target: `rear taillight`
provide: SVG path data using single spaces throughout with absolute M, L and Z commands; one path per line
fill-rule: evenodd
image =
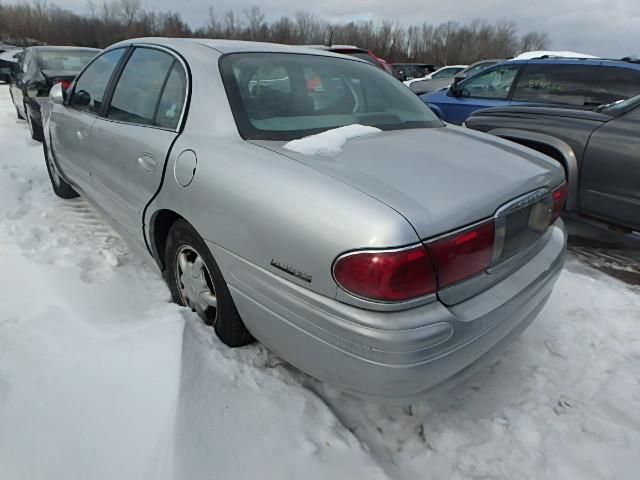
M 334 277 L 338 284 L 347 291 L 357 296 L 380 301 L 401 301 L 423 296 L 436 291 L 436 280 L 432 264 L 424 247 L 421 245 L 410 249 L 395 251 L 371 251 L 355 252 L 339 257 L 334 266 Z
M 438 288 L 443 288 L 475 275 L 487 269 L 491 262 L 493 252 L 495 225 L 492 221 L 469 230 L 426 244 L 434 263 L 438 281 Z
M 553 224 L 558 218 L 564 210 L 568 194 L 568 186 L 565 181 L 561 186 L 552 191 L 553 208 L 552 215 L 550 220 L 550 224 Z
M 60 80 L 60 81 L 56 83 L 60 83 L 63 89 L 63 90 L 67 90 L 71 85 L 71 83 L 65 80 Z
M 409 249 L 351 252 L 338 258 L 334 266 L 334 279 L 343 289 L 357 296 L 373 300 L 393 302 L 404 301 L 430 294 L 475 276 L 488 269 L 492 263 L 496 233 L 496 225 L 494 219 L 472 227 Z M 569 190 L 564 183 L 550 193 L 553 203 L 551 216 L 549 217 L 549 199 L 547 195 L 544 205 L 544 217 L 540 223 L 541 232 L 547 229 L 546 220 L 550 218 L 549 224 L 553 224 L 563 211 Z M 529 210 L 527 210 L 525 220 L 531 222 Z
M 490 222 L 469 230 L 426 244 L 403 250 L 390 251 L 386 250 L 355 252 L 339 257 L 334 266 L 334 278 L 343 289 L 357 296 L 373 300 L 393 302 L 404 301 L 426 295 L 475 275 L 489 267 L 492 258 L 494 235 L 494 223 Z

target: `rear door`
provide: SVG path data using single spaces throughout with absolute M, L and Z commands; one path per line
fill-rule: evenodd
M 102 109 L 105 96 L 110 81 L 113 74 L 124 55 L 127 48 L 123 47 L 110 50 L 97 57 L 87 67 L 78 77 L 68 100 L 65 105 L 51 104 L 50 120 L 49 125 L 50 138 L 49 145 L 64 174 L 86 194 L 91 194 L 90 188 L 91 150 L 91 140 L 90 136 L 91 128 Z
M 92 128 L 92 153 L 91 180 L 100 203 L 120 226 L 132 235 L 139 236 L 142 230 L 142 215 L 145 207 L 159 188 L 162 178 L 165 161 L 172 144 L 178 134 L 187 93 L 187 75 L 182 61 L 170 51 L 157 47 L 138 46 L 133 50 L 112 92 L 109 104 L 102 117 L 97 118 Z
M 581 210 L 602 218 L 613 220 L 636 229 L 640 229 L 640 106 L 635 109 L 606 123 L 592 134 L 583 160 L 581 192 Z
M 552 104 L 569 105 L 581 107 L 588 106 L 589 95 L 598 65 L 584 64 L 584 61 L 576 60 L 567 60 L 566 63 L 555 63 L 551 62 L 531 63 L 527 64 L 515 87 L 512 98 L 513 102 L 521 102 L 533 104 Z

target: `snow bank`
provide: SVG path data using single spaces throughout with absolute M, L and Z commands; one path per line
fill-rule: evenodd
M 39 145 L 29 139 L 25 122 L 16 122 L 5 85 L 0 88 L 0 289 L 0 479 L 35 479 L 148 480 L 355 479 L 490 478 L 635 479 L 640 465 L 640 392 L 637 385 L 640 368 L 640 294 L 573 259 L 561 276 L 546 308 L 532 326 L 487 368 L 452 391 L 414 407 L 390 408 L 351 398 L 296 371 L 257 344 L 235 350 L 227 349 L 191 312 L 170 303 L 170 295 L 159 274 L 146 267 L 83 200 L 63 201 L 52 196 Z
M 535 51 L 525 52 L 513 58 L 513 60 L 527 60 L 544 56 L 567 58 L 600 58 L 595 56 L 588 54 L 579 53 L 570 51 Z
M 338 155 L 348 140 L 359 137 L 371 136 L 381 132 L 378 128 L 356 124 L 349 125 L 329 130 L 324 132 L 288 142 L 282 147 L 288 150 L 308 155 L 317 155 L 329 157 Z

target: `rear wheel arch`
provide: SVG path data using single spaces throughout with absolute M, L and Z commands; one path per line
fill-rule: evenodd
M 153 255 L 161 271 L 165 271 L 166 267 L 165 262 L 165 251 L 169 232 L 172 226 L 179 220 L 186 220 L 180 214 L 168 209 L 163 209 L 155 212 L 151 218 L 149 236 L 151 243 L 151 247 Z
M 577 159 L 572 147 L 565 142 L 553 136 L 534 132 L 522 131 L 511 129 L 495 129 L 487 133 L 512 141 L 526 147 L 530 148 L 555 159 L 562 165 L 565 171 L 565 175 L 569 189 L 569 194 L 567 200 L 567 210 L 576 210 L 578 201 L 578 184 L 579 176 Z

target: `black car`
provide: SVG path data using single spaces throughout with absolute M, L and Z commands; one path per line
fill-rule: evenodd
M 554 158 L 564 166 L 569 187 L 567 209 L 598 218 L 607 222 L 640 231 L 640 95 L 632 98 L 600 106 L 592 110 L 565 108 L 525 106 L 497 107 L 477 111 L 466 120 L 465 125 L 470 128 L 495 135 L 531 148 Z
M 14 48 L 0 53 L 0 81 L 7 83 L 9 83 L 12 75 L 18 70 L 18 66 L 23 50 L 19 48 Z
M 17 71 L 12 74 L 11 78 L 10 93 L 19 118 L 26 118 L 30 128 L 32 139 L 42 141 L 43 136 L 41 114 L 41 106 L 48 96 L 51 86 L 58 82 L 62 82 L 68 85 L 84 67 L 100 50 L 91 48 L 42 46 L 26 48 L 20 60 Z
M 435 65 L 431 64 L 413 63 L 392 63 L 391 66 L 395 75 L 399 80 L 404 81 L 410 80 L 416 78 L 421 78 L 433 72 L 437 69 Z

